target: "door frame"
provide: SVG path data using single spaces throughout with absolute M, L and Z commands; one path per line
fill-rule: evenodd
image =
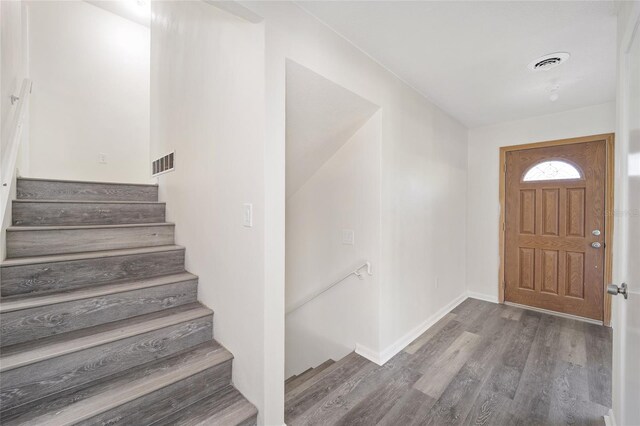
M 505 303 L 505 241 L 506 235 L 505 226 L 506 163 L 506 156 L 508 152 L 539 148 L 585 143 L 604 140 L 606 145 L 605 200 L 605 236 L 604 279 L 602 291 L 604 295 L 603 304 L 603 325 L 610 326 L 611 322 L 611 297 L 606 290 L 607 286 L 612 280 L 613 258 L 613 229 L 614 217 L 613 213 L 614 205 L 614 193 L 615 133 L 588 136 L 508 146 L 500 148 L 499 193 L 500 212 L 499 225 L 499 280 L 498 284 L 499 303 Z

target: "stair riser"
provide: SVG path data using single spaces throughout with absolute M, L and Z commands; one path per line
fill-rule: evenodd
M 78 253 L 107 250 L 172 245 L 174 241 L 174 225 L 162 225 L 160 226 L 138 226 L 118 228 L 109 228 L 37 230 L 6 231 L 6 248 L 7 258 L 15 258 L 31 256 L 39 256 L 57 254 Z
M 168 356 L 211 339 L 212 335 L 213 317 L 202 318 L 178 324 L 106 344 L 53 358 L 7 371 L 2 374 L 2 382 L 0 386 L 0 399 L 3 411 L 74 387 L 79 386 L 160 358 Z
M 17 199 L 59 200 L 109 201 L 158 201 L 158 187 L 151 185 L 139 185 L 69 182 L 39 180 L 17 179 Z
M 236 426 L 256 426 L 257 424 L 257 415 L 253 417 L 238 425 Z
M 205 370 L 188 378 L 149 394 L 143 397 L 76 424 L 76 426 L 108 425 L 112 426 L 119 425 L 134 425 L 145 426 L 153 423 L 204 398 L 209 396 L 231 383 L 232 359 L 220 365 Z
M 160 223 L 165 221 L 165 204 L 145 204 L 134 203 L 130 204 L 118 203 L 109 204 L 101 203 L 68 203 L 30 202 L 26 203 L 12 202 L 12 218 L 14 226 L 55 226 L 78 225 L 103 225 L 149 223 Z
M 184 272 L 184 249 L 159 252 L 88 259 L 59 262 L 44 263 L 5 267 L 0 268 L 1 284 L 0 288 L 2 297 L 23 294 L 41 292 L 66 291 L 78 288 L 111 283 L 121 281 L 139 279 Z
M 188 281 L 142 289 L 93 298 L 4 313 L 0 315 L 0 345 L 4 346 L 28 341 L 128 318 L 169 308 L 197 301 L 197 279 Z

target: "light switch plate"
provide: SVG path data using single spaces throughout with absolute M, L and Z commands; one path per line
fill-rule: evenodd
M 253 226 L 252 219 L 252 204 L 250 203 L 246 203 L 244 204 L 243 205 L 243 226 L 247 227 L 251 227 Z
M 352 230 L 342 230 L 342 244 L 345 245 L 354 245 L 354 231 Z

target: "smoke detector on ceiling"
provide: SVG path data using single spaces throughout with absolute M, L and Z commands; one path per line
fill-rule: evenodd
M 550 69 L 554 68 L 565 62 L 570 58 L 570 54 L 566 52 L 557 52 L 555 53 L 549 54 L 536 59 L 529 64 L 528 68 L 534 71 L 546 71 Z

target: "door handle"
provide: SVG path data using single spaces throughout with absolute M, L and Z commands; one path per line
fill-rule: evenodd
M 622 283 L 620 287 L 616 286 L 618 285 L 612 284 L 608 285 L 607 289 L 607 293 L 614 295 L 622 294 L 625 300 L 626 299 L 628 298 L 628 287 L 626 283 Z
M 595 242 L 591 243 L 591 245 L 593 248 L 601 248 L 602 246 L 603 245 L 599 242 Z

